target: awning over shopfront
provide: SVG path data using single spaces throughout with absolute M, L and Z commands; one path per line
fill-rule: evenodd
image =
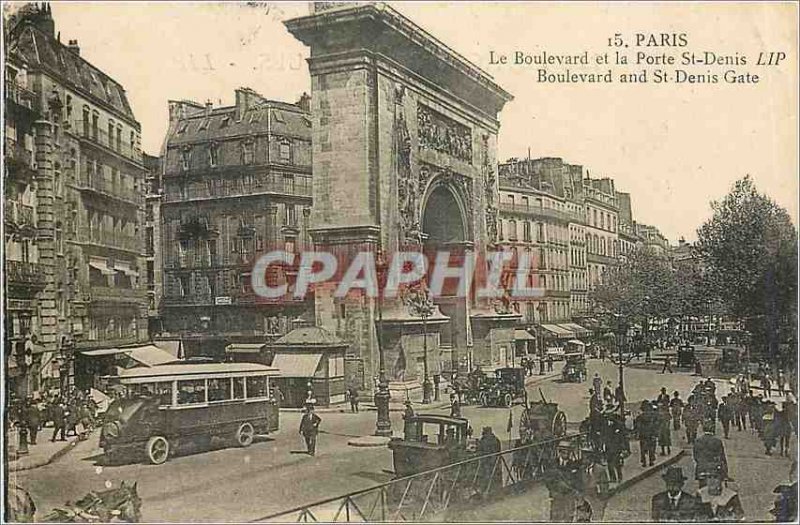
M 233 343 L 228 345 L 227 345 L 225 349 L 226 353 L 251 354 L 259 354 L 264 347 L 265 347 L 265 343 Z
M 578 337 L 582 337 L 590 335 L 590 331 L 583 327 L 577 324 L 573 323 L 565 323 L 558 326 L 562 327 L 572 332 Z
M 515 329 L 514 333 L 514 337 L 516 341 L 535 340 L 535 337 L 530 334 L 527 330 Z
M 543 324 L 542 323 L 541 328 L 550 334 L 550 335 L 560 339 L 567 339 L 574 338 L 575 334 L 571 331 L 561 327 L 557 325 Z
M 148 367 L 151 367 L 171 362 L 176 361 L 175 357 L 167 352 L 153 345 L 145 345 L 136 347 L 114 348 L 90 350 L 81 351 L 82 355 L 93 357 L 112 355 L 126 355 L 138 363 Z
M 94 268 L 100 271 L 104 275 L 113 275 L 115 272 L 115 270 L 108 267 L 107 260 L 106 258 L 91 257 L 89 261 L 89 265 Z
M 130 262 L 124 261 L 117 261 L 114 266 L 114 270 L 121 272 L 130 277 L 136 277 L 139 275 L 137 271 L 131 268 Z
M 320 353 L 309 354 L 301 353 L 293 353 L 280 352 L 275 355 L 271 366 L 277 368 L 280 372 L 281 377 L 297 378 L 298 377 L 309 378 L 314 376 L 322 356 Z

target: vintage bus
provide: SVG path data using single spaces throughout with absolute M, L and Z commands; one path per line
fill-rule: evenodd
M 280 375 L 277 368 L 255 363 L 174 362 L 150 367 L 135 368 L 122 371 L 118 378 L 127 395 L 111 404 L 106 414 L 100 437 L 100 444 L 108 460 L 114 462 L 129 456 L 146 457 L 152 464 L 163 464 L 183 443 L 192 442 L 208 446 L 213 437 L 222 437 L 235 446 L 246 447 L 253 442 L 255 435 L 272 433 L 279 428 L 279 413 L 276 401 L 271 394 L 270 378 Z

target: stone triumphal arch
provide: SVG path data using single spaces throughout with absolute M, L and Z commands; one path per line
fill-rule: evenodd
M 314 3 L 310 15 L 285 22 L 290 32 L 310 48 L 309 68 L 312 86 L 314 203 L 311 218 L 311 234 L 316 246 L 343 256 L 370 249 L 390 254 L 413 246 L 427 251 L 445 248 L 457 253 L 484 253 L 496 239 L 497 196 L 496 151 L 499 112 L 512 97 L 484 72 L 393 9 L 382 4 Z M 385 353 L 387 371 L 396 388 L 413 387 L 420 380 L 423 340 L 427 336 L 428 366 L 432 375 L 470 367 L 503 365 L 513 343 L 513 325 L 517 316 L 473 297 L 437 297 L 435 313 L 422 324 L 400 300 L 387 301 L 381 309 L 381 342 Z M 377 304 L 363 297 L 334 298 L 331 289 L 316 289 L 315 305 L 318 324 L 331 328 L 351 343 L 354 359 L 363 362 L 363 383 L 368 389 L 377 373 L 378 351 Z

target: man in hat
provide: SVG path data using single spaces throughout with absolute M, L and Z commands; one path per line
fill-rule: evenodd
M 404 402 L 405 408 L 403 415 L 404 425 L 404 435 L 406 440 L 416 440 L 419 438 L 416 434 L 416 427 L 411 421 L 415 414 L 411 401 L 408 399 Z
M 732 403 L 729 396 L 722 396 L 722 402 L 718 407 L 717 412 L 717 416 L 723 428 L 724 438 L 729 440 L 730 424 L 734 417 L 734 411 Z
M 699 521 L 710 522 L 736 522 L 744 520 L 744 512 L 741 501 L 736 491 L 724 486 L 719 475 L 710 474 L 706 476 L 706 485 L 698 491 L 697 500 L 697 513 L 696 518 Z
M 480 487 L 482 492 L 498 490 L 502 488 L 502 470 L 495 465 L 499 458 L 496 455 L 489 458 L 481 459 L 479 467 L 481 480 Z M 482 435 L 478 441 L 476 449 L 478 456 L 482 456 L 496 453 L 501 451 L 501 443 L 490 426 L 484 426 L 482 430 Z
M 608 404 L 604 413 L 606 421 L 605 434 L 604 438 L 606 459 L 609 479 L 613 483 L 618 483 L 622 481 L 623 477 L 622 471 L 623 461 L 623 455 L 627 448 L 626 430 L 624 421 L 617 411 L 613 404 Z
M 594 391 L 596 396 L 600 396 L 602 391 L 602 389 L 601 391 L 603 385 L 601 377 L 600 377 L 598 372 L 595 372 L 592 382 L 593 389 Z
M 681 420 L 684 404 L 683 400 L 680 399 L 680 395 L 678 391 L 673 391 L 673 397 L 669 403 L 673 424 L 673 430 L 681 430 Z
M 457 397 L 454 393 L 450 395 L 451 406 L 450 409 L 450 416 L 452 417 L 461 418 L 461 407 Z
M 655 459 L 656 442 L 658 431 L 658 417 L 652 405 L 649 401 L 646 400 L 641 403 L 640 407 L 641 413 L 634 419 L 634 431 L 638 434 L 640 445 L 640 460 L 642 467 L 653 466 Z
M 306 403 L 306 410 L 301 419 L 299 433 L 304 437 L 309 455 L 314 456 L 316 448 L 316 441 L 319 430 L 319 426 L 321 422 L 321 418 L 314 412 L 314 405 L 311 403 Z
M 660 393 L 659 394 L 656 400 L 656 404 L 658 405 L 665 404 L 669 404 L 670 400 L 669 393 L 668 395 L 666 387 L 661 387 Z
M 703 435 L 696 439 L 693 446 L 693 456 L 695 463 L 695 479 L 697 479 L 701 488 L 706 485 L 706 480 L 709 475 L 718 475 L 724 480 L 728 479 L 728 467 L 724 445 L 720 439 L 714 434 L 715 430 L 715 422 L 712 420 L 706 420 L 703 424 Z
M 651 522 L 685 522 L 694 521 L 697 510 L 697 502 L 696 498 L 682 489 L 687 478 L 683 475 L 682 468 L 677 466 L 672 466 L 667 468 L 662 476 L 666 485 L 666 490 L 655 495 L 651 501 Z

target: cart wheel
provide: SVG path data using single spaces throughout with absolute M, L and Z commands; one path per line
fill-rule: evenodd
M 507 393 L 504 397 L 504 406 L 508 408 L 512 406 L 513 398 L 511 394 Z
M 555 437 L 560 437 L 566 434 L 567 419 L 565 413 L 562 411 L 558 411 L 555 415 L 553 419 L 552 426 L 552 432 Z
M 152 464 L 159 465 L 165 463 L 169 457 L 170 447 L 169 441 L 164 436 L 154 436 L 149 439 L 146 446 L 146 452 L 149 460 Z
M 239 427 L 236 432 L 235 436 L 235 440 L 237 444 L 241 447 L 247 447 L 253 443 L 255 432 L 253 426 L 248 422 L 243 422 Z

